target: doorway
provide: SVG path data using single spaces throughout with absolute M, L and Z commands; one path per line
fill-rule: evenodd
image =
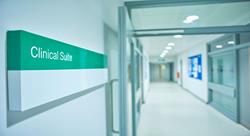
M 173 82 L 174 80 L 174 67 L 173 63 L 166 63 L 160 64 L 150 63 L 150 81 L 153 82 Z
M 237 33 L 250 31 L 250 28 L 245 23 L 241 24 L 233 23 L 226 25 L 228 21 L 224 22 L 226 19 L 221 21 L 215 20 L 212 24 L 201 23 L 197 23 L 197 25 L 191 25 L 180 23 L 172 23 L 168 22 L 162 23 L 153 22 L 158 20 L 157 19 L 153 20 L 151 18 L 151 24 L 149 23 L 142 26 L 138 26 L 135 19 L 143 19 L 148 20 L 142 17 L 148 17 L 142 14 L 147 13 L 159 13 L 165 8 L 166 12 L 171 8 L 179 6 L 179 11 L 187 11 L 188 8 L 195 9 L 191 6 L 197 6 L 201 5 L 207 7 L 209 12 L 215 5 L 219 9 L 224 9 L 228 10 L 232 6 L 236 5 L 243 1 L 239 0 L 237 4 L 231 3 L 233 1 L 215 1 L 211 0 L 199 1 L 200 0 L 182 2 L 182 1 L 157 1 L 150 1 L 132 2 L 125 2 L 125 6 L 120 8 L 121 18 L 124 23 L 120 23 L 120 46 L 123 50 L 120 54 L 121 61 L 120 63 L 120 71 L 123 78 L 120 83 L 121 87 L 121 101 L 125 106 L 122 110 L 126 110 L 127 104 L 125 100 L 127 100 L 125 92 L 127 92 L 127 81 L 126 73 L 127 63 L 125 59 L 129 59 L 127 57 L 127 42 L 126 42 L 128 37 L 132 37 L 138 39 L 145 37 L 158 37 L 163 36 L 186 35 L 195 35 L 214 34 Z M 186 70 L 188 66 L 183 66 L 181 61 L 181 85 L 183 85 L 183 71 L 186 72 L 185 75 L 188 74 Z M 160 68 L 158 66 L 158 72 L 155 71 L 156 75 L 162 79 L 161 72 Z M 128 126 L 127 121 L 121 118 L 121 125 L 125 125 Z M 136 136 L 136 125 L 133 125 L 133 136 Z M 137 15 L 142 15 L 139 17 L 133 16 L 133 11 Z M 156 8 L 155 11 L 149 11 L 154 9 L 157 6 L 159 9 Z M 169 19 L 173 14 L 169 13 Z M 135 21 L 133 25 L 131 25 L 131 21 Z M 131 73 L 131 77 L 133 77 L 135 73 Z M 130 67 L 132 72 L 135 68 Z M 122 133 L 120 134 L 123 136 L 127 136 Z M 140 22 L 148 22 L 143 20 Z M 219 13 L 226 13 L 224 12 L 216 12 Z M 232 19 L 232 16 L 227 18 Z M 126 62 L 125 64 L 121 64 L 121 63 Z M 235 11 L 234 9 L 229 11 Z M 125 115 L 121 115 L 122 118 Z M 157 16 L 152 15 L 156 18 Z M 199 9 L 204 9 L 203 7 Z M 213 18 L 212 16 L 209 17 Z M 181 10 L 186 9 L 187 10 Z

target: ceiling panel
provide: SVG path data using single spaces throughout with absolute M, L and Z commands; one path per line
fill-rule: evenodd
M 222 26 L 241 25 L 245 25 L 250 23 L 250 2 L 237 2 L 235 3 L 212 4 L 206 5 L 195 5 L 167 7 L 144 8 L 134 9 L 132 11 L 132 19 L 135 29 L 146 29 L 169 28 L 197 27 L 218 26 Z M 199 19 L 193 23 L 189 24 L 184 24 L 183 21 L 186 17 L 191 15 L 195 15 L 199 16 Z
M 177 39 L 172 36 L 156 37 L 149 37 L 139 38 L 145 50 L 149 55 L 152 58 L 159 57 L 160 59 L 160 55 L 168 44 L 169 43 L 175 43 L 175 45 L 169 52 L 166 56 L 167 57 L 172 57 L 177 55 L 177 54 L 182 52 L 195 46 L 206 46 L 206 43 L 223 35 L 189 35 L 187 36 L 183 36 L 183 38 L 181 38 Z
M 175 6 L 165 7 L 143 8 L 133 9 L 131 15 L 133 24 L 135 29 L 155 29 L 178 28 L 190 28 L 201 27 L 222 26 L 226 26 L 245 25 L 250 24 L 250 1 L 246 2 L 223 3 L 217 4 L 195 5 Z M 172 36 L 150 37 L 143 37 L 139 38 L 145 49 L 148 53 L 151 58 L 160 58 L 160 55 L 168 44 L 171 42 L 175 43 L 175 47 L 165 56 L 170 58 L 182 52 L 195 46 L 205 46 L 207 42 L 208 42 L 222 35 L 185 35 L 183 38 L 177 39 Z M 192 23 L 186 24 L 182 22 L 190 15 L 195 15 L 200 18 Z

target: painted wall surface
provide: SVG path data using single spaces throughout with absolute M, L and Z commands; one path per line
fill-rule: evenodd
M 180 71 L 180 62 L 182 59 L 183 63 L 183 67 L 182 69 L 183 77 L 183 87 L 191 92 L 202 100 L 206 102 L 208 101 L 207 80 L 207 59 L 206 46 L 205 44 L 203 45 L 198 45 L 193 47 L 188 50 L 184 51 L 183 53 L 179 54 L 177 61 L 177 71 Z M 188 72 L 188 57 L 194 56 L 200 54 L 202 55 L 202 80 L 199 80 L 189 77 Z M 178 80 L 177 80 L 180 85 L 181 80 L 179 78 Z
M 6 34 L 7 30 L 24 30 L 28 31 L 67 43 L 97 52 L 102 53 L 104 52 L 103 38 L 103 20 L 110 20 L 107 18 L 103 17 L 103 0 L 73 0 L 69 1 L 55 0 L 44 0 L 40 1 L 24 0 L 20 1 L 16 0 L 1 0 L 0 3 L 0 81 L 0 136 L 71 136 L 106 136 L 106 120 L 105 97 L 105 91 L 104 87 L 98 89 L 89 94 L 85 95 L 36 115 L 11 126 L 7 126 L 7 102 L 6 69 Z M 71 82 L 75 82 L 73 78 Z M 110 2 L 110 0 L 104 0 Z

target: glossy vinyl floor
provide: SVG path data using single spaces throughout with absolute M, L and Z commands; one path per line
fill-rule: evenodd
M 148 94 L 146 98 L 146 104 L 143 105 L 142 112 L 138 129 L 138 136 L 250 136 L 250 131 L 242 126 L 232 121 L 221 114 L 208 105 L 202 102 L 192 95 L 174 83 L 152 83 Z

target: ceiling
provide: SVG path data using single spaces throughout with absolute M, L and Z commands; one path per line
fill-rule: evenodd
M 240 25 L 244 25 L 250 23 L 250 2 L 239 2 L 235 3 L 212 4 L 204 5 L 199 5 L 177 6 L 166 7 L 146 8 L 132 9 L 132 19 L 135 29 L 147 29 L 166 28 L 170 28 L 193 27 L 221 26 Z M 197 15 L 201 18 L 197 22 L 190 24 L 185 24 L 181 22 L 189 15 Z
M 199 27 L 220 26 L 224 26 L 245 25 L 250 23 L 250 2 L 238 2 L 234 3 L 213 4 L 203 5 L 199 5 L 177 6 L 165 7 L 145 8 L 133 9 L 131 13 L 132 21 L 135 29 L 150 29 L 173 28 L 186 28 Z M 152 37 L 148 37 L 140 38 L 140 40 L 146 50 L 151 57 L 159 57 L 162 52 L 169 42 L 175 42 L 175 47 L 165 56 L 175 56 L 179 53 L 188 49 L 194 46 L 204 46 L 209 41 L 222 35 L 197 35 L 195 36 L 184 36 L 183 38 L 177 39 L 172 36 Z M 190 24 L 183 23 L 186 17 L 191 15 L 195 15 L 200 16 L 198 20 Z
M 205 46 L 207 42 L 208 42 L 222 35 L 190 35 L 188 36 L 183 36 L 183 38 L 177 39 L 172 36 L 155 37 L 151 37 L 139 38 L 144 48 L 148 53 L 151 58 L 159 57 L 160 55 L 168 44 L 169 43 L 175 43 L 175 45 L 169 52 L 166 56 L 174 56 L 194 46 Z

